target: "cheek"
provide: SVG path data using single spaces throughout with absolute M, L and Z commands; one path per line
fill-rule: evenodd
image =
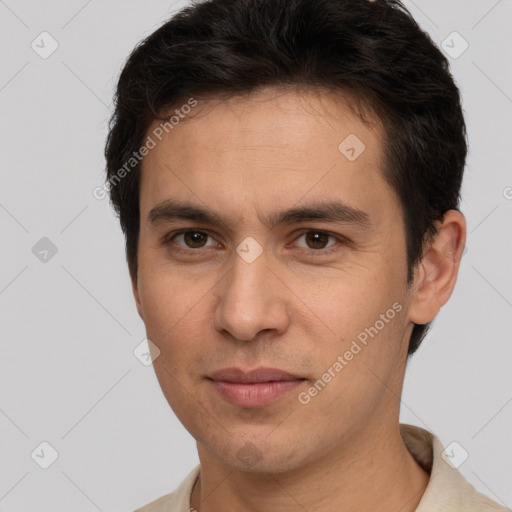
M 310 318 L 314 318 L 319 327 L 331 338 L 337 338 L 342 342 L 348 338 L 355 336 L 362 330 L 373 325 L 395 302 L 402 300 L 402 293 L 399 289 L 397 278 L 390 274 L 390 270 L 380 268 L 376 260 L 375 265 L 363 267 L 354 265 L 350 268 L 345 267 L 323 274 L 319 272 L 315 275 L 308 278 L 301 276 L 288 276 L 288 281 L 296 296 L 305 304 L 301 307 L 309 311 Z
M 180 324 L 190 321 L 190 317 L 194 315 L 194 310 L 201 307 L 201 296 L 203 287 L 194 282 L 183 283 L 175 273 L 164 271 L 150 271 L 139 274 L 139 284 L 138 288 L 143 317 L 149 337 L 162 350 L 168 339 L 172 338 L 175 331 L 180 328 Z
M 350 277 L 343 275 L 325 282 L 314 288 L 309 288 L 308 305 L 315 315 L 316 324 L 323 334 L 316 336 L 311 332 L 311 351 L 316 355 L 319 366 L 324 372 L 332 371 L 337 377 L 331 380 L 337 382 L 329 387 L 334 395 L 329 398 L 336 399 L 345 394 L 356 397 L 362 395 L 368 400 L 373 393 L 380 394 L 382 385 L 376 376 L 380 376 L 384 381 L 390 379 L 403 352 L 403 343 L 407 322 L 405 313 L 407 308 L 405 290 L 400 286 L 404 278 L 397 275 L 396 270 L 378 268 L 376 265 L 373 270 L 359 273 Z M 306 288 L 297 290 L 297 294 L 306 292 Z M 324 398 L 331 394 L 325 393 Z
M 383 400 L 389 404 L 395 403 L 395 397 L 400 395 L 401 362 L 403 358 L 404 310 L 397 313 L 393 308 L 388 315 L 386 324 L 380 317 L 381 310 L 385 316 L 388 309 L 382 309 L 373 304 L 372 309 L 350 309 L 339 315 L 339 331 L 344 334 L 334 339 L 334 343 L 313 349 L 322 372 L 301 397 L 303 401 L 311 400 L 307 407 L 318 423 L 328 423 L 335 418 L 347 418 L 347 423 L 341 429 L 362 427 L 367 421 L 368 416 L 378 409 Z

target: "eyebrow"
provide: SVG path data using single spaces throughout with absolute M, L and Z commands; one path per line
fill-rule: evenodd
M 358 209 L 337 201 L 317 201 L 271 213 L 263 222 L 270 228 L 288 224 L 312 221 L 321 221 L 331 223 L 339 223 L 354 224 L 366 229 L 371 227 L 372 223 L 368 214 L 362 210 Z M 208 208 L 190 203 L 173 200 L 166 200 L 151 209 L 148 215 L 149 222 L 154 225 L 179 219 L 207 224 L 223 226 L 227 228 L 237 223 L 236 220 L 226 219 L 216 212 Z

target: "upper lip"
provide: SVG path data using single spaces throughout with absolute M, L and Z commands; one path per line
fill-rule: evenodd
M 262 367 L 251 370 L 244 370 L 234 367 L 217 370 L 208 375 L 208 378 L 218 381 L 222 381 L 238 383 L 255 383 L 275 381 L 296 380 L 305 378 L 276 368 L 268 368 Z

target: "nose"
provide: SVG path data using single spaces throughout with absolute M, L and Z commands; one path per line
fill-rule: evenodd
M 232 267 L 218 285 L 215 294 L 219 299 L 215 307 L 214 320 L 214 326 L 218 332 L 231 335 L 235 340 L 248 341 L 252 340 L 261 332 L 283 334 L 289 327 L 291 319 L 291 302 L 288 296 L 290 292 L 276 276 L 274 272 L 269 266 L 265 251 L 254 261 L 249 263 L 237 254 L 234 255 Z

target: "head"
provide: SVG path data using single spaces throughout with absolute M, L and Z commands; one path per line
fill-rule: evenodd
M 391 0 L 212 0 L 187 7 L 143 41 L 132 53 L 120 76 L 106 152 L 109 190 L 126 238 L 126 254 L 137 306 L 150 338 L 162 354 L 153 363 L 165 396 L 182 422 L 202 445 L 232 466 L 244 445 L 256 446 L 269 467 L 284 469 L 328 450 L 337 436 L 354 434 L 372 421 L 396 416 L 406 359 L 417 350 L 430 324 L 453 290 L 465 237 L 465 225 L 458 204 L 467 146 L 459 92 L 443 55 L 399 2 Z M 267 407 L 247 408 L 227 404 L 211 390 L 210 372 L 229 366 L 281 368 L 305 379 L 295 393 Z M 282 435 L 270 430 L 294 410 L 282 434 L 297 444 L 282 453 Z M 337 418 L 351 418 L 337 431 L 326 434 L 334 406 Z M 304 428 L 314 442 L 300 450 L 298 442 Z

